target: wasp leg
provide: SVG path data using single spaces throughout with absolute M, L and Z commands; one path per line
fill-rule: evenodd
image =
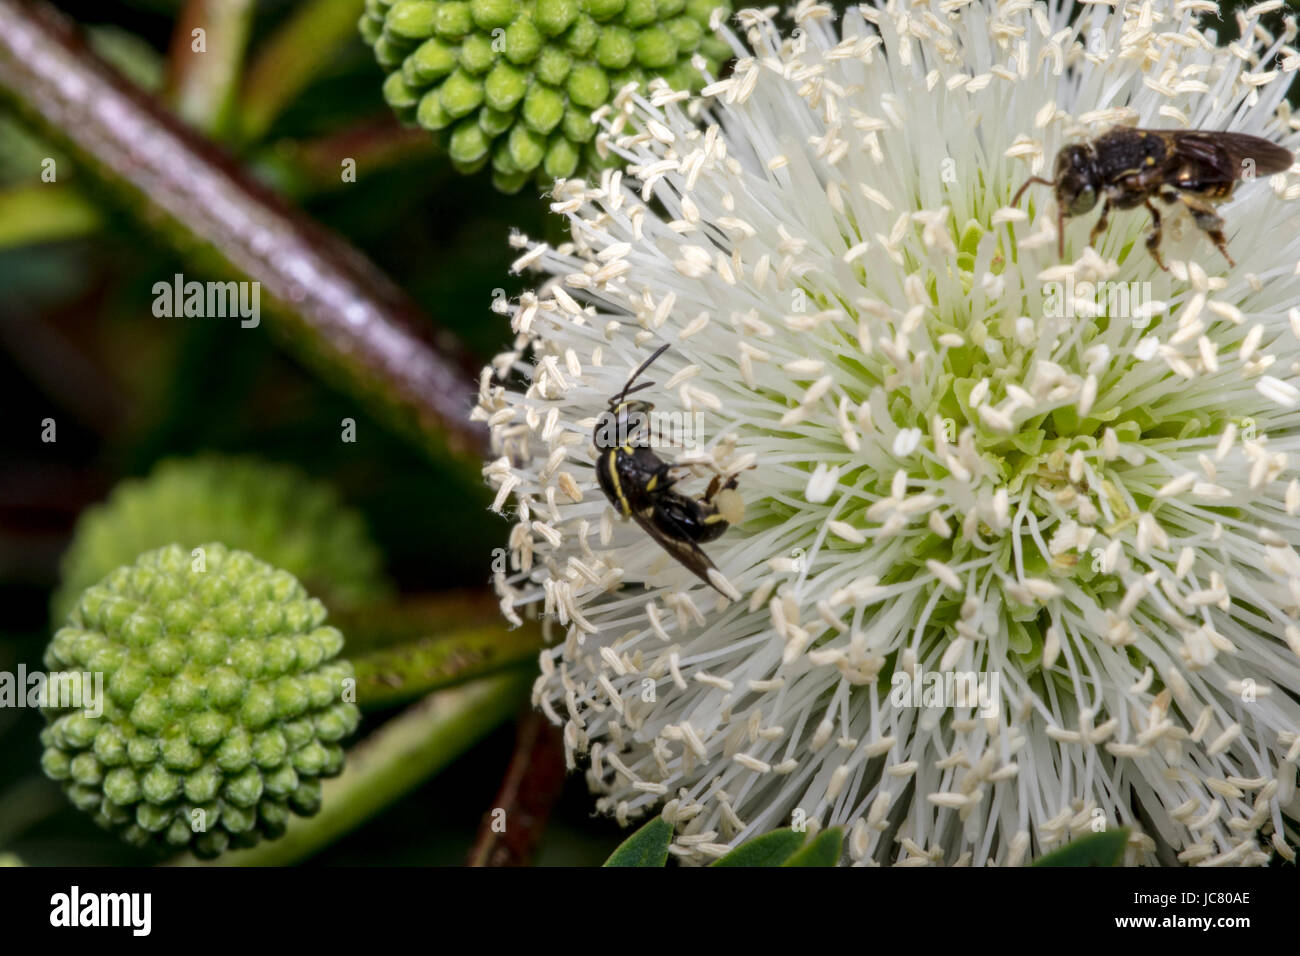
M 1090 232 L 1089 245 L 1095 249 L 1098 236 L 1102 234 L 1108 227 L 1108 219 L 1112 206 L 1110 198 L 1108 196 L 1104 202 L 1100 217 Z
M 1197 226 L 1208 235 L 1228 262 L 1230 266 L 1235 267 L 1235 263 L 1228 251 L 1223 230 L 1224 221 L 1209 204 L 1198 198 L 1182 193 L 1178 197 L 1181 201 L 1190 211 Z
M 1162 260 L 1159 252 L 1162 236 L 1161 214 L 1148 197 L 1143 203 L 1152 216 L 1152 228 L 1146 240 L 1146 245 L 1150 254 L 1160 268 L 1164 271 L 1168 271 Z

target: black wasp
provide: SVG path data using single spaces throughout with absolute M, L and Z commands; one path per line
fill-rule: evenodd
M 731 524 L 740 521 L 745 510 L 735 476 L 714 475 L 703 497 L 692 497 L 675 491 L 672 486 L 685 475 L 685 470 L 665 463 L 648 445 L 648 416 L 654 405 L 646 401 L 627 399 L 630 394 L 652 386 L 654 382 L 634 383 L 669 346 L 665 343 L 633 372 L 620 393 L 610 398 L 608 410 L 600 414 L 593 432 L 593 442 L 597 451 L 596 473 L 602 491 L 621 516 L 631 518 L 674 558 L 724 596 L 730 597 L 709 578 L 708 571 L 716 567 L 698 545 L 719 538 Z
M 1057 154 L 1052 181 L 1033 176 L 1017 192 L 1011 203 L 1016 205 L 1027 188 L 1035 183 L 1053 186 L 1057 209 L 1059 255 L 1064 257 L 1064 225 L 1066 218 L 1087 214 L 1104 195 L 1102 214 L 1090 233 L 1090 245 L 1106 229 L 1111 208 L 1127 209 L 1145 205 L 1152 217 L 1152 229 L 1145 243 L 1160 269 L 1166 269 L 1158 253 L 1162 234 L 1160 213 L 1150 199 L 1155 195 L 1168 204 L 1182 202 L 1190 211 L 1197 226 L 1207 234 L 1230 264 L 1235 265 L 1227 250 L 1222 219 L 1210 204 L 1228 198 L 1243 175 L 1270 175 L 1287 170 L 1296 160 L 1290 151 L 1266 139 L 1242 133 L 1193 130 L 1173 131 L 1116 127 L 1091 142 L 1064 146 Z

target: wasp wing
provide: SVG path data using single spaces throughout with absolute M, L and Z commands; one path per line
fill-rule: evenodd
M 717 568 L 701 548 L 683 534 L 682 539 L 673 538 L 664 533 L 654 522 L 637 511 L 633 511 L 632 516 L 638 525 L 669 554 L 698 577 L 725 597 L 731 598 L 713 583 L 708 576 L 708 570 Z
M 1196 162 L 1231 179 L 1241 179 L 1244 169 L 1253 168 L 1253 175 L 1272 175 L 1289 169 L 1296 160 L 1292 152 L 1269 140 L 1244 133 L 1195 130 L 1183 131 L 1152 131 L 1148 132 L 1162 133 L 1172 145 L 1172 151 L 1177 157 Z

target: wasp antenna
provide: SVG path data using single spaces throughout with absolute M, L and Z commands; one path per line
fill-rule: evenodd
M 632 373 L 619 396 L 617 401 L 621 402 L 630 392 L 652 385 L 654 383 L 644 383 L 636 388 L 632 387 L 634 382 L 640 377 L 651 364 L 655 361 L 670 347 L 670 343 L 666 343 L 661 346 L 651 355 Z
M 1064 207 L 1058 203 L 1057 215 L 1058 237 L 1058 259 L 1064 259 L 1064 247 L 1065 211 Z
M 1035 176 L 1027 180 L 1016 193 L 1011 202 L 1011 206 L 1017 206 L 1022 196 L 1031 184 L 1040 184 L 1054 186 L 1055 182 Z

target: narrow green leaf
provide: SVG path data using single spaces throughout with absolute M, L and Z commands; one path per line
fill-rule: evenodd
M 1130 831 L 1126 828 L 1117 828 L 1077 838 L 1068 844 L 1035 860 L 1032 865 L 1036 867 L 1083 867 L 1088 866 L 1109 867 L 1119 865 Z
M 843 829 L 838 827 L 832 827 L 820 833 L 781 865 L 789 867 L 833 867 L 839 862 L 843 839 Z
M 666 863 L 673 830 L 671 826 L 661 817 L 656 817 L 633 834 L 619 846 L 605 863 L 604 867 L 663 867 Z
M 772 867 L 782 865 L 799 850 L 805 840 L 806 834 L 785 828 L 762 835 L 742 844 L 711 864 L 716 867 Z

